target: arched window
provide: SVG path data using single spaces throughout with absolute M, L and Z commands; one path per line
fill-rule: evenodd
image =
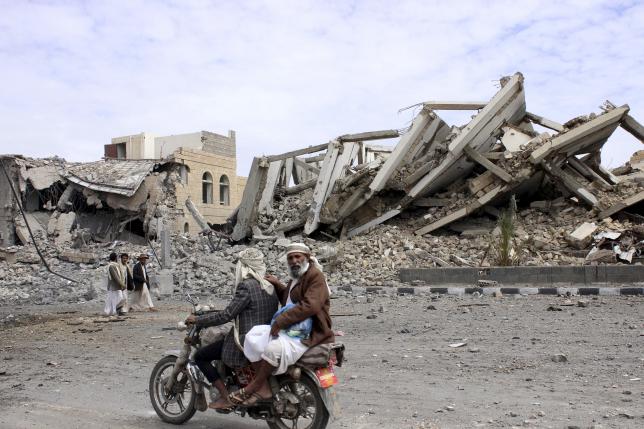
M 212 175 L 208 172 L 204 172 L 202 179 L 202 200 L 204 204 L 213 204 L 213 182 Z
M 189 224 L 190 223 L 186 222 L 184 224 L 184 233 L 189 233 Z
M 221 175 L 219 183 L 220 205 L 226 205 L 226 206 L 230 204 L 230 191 L 229 180 L 226 175 Z

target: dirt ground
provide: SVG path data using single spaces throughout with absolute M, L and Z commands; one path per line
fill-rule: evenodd
M 394 296 L 346 296 L 333 299 L 334 328 L 346 334 L 340 338 L 347 346 L 347 364 L 338 371 L 341 381 L 338 392 L 343 414 L 330 428 L 466 428 L 473 427 L 606 428 L 644 428 L 644 297 L 584 297 L 579 307 L 577 297 L 511 296 L 502 297 Z M 184 334 L 170 329 L 188 313 L 189 305 L 179 302 L 161 301 L 159 313 L 135 313 L 120 322 L 98 323 L 99 304 L 0 308 L 0 394 L 0 428 L 155 428 L 172 427 L 161 422 L 151 408 L 147 391 L 149 372 L 165 350 L 177 348 Z M 185 428 L 234 429 L 267 427 L 261 422 L 208 412 L 195 415 Z M 215 302 L 223 309 L 225 300 Z

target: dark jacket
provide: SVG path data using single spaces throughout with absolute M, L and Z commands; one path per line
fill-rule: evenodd
M 308 340 L 302 340 L 302 343 L 309 347 L 313 347 L 319 344 L 335 342 L 330 315 L 330 298 L 327 285 L 323 273 L 311 265 L 290 293 L 291 299 L 296 306 L 286 311 L 277 317 L 274 323 L 282 329 L 286 329 L 291 325 L 302 321 L 310 317 L 314 318 L 311 335 Z M 281 284 L 276 287 L 282 305 L 285 305 L 288 298 L 288 293 L 292 280 L 285 286 Z
M 144 284 L 147 284 L 149 288 L 149 279 L 146 267 L 138 261 L 133 268 L 133 276 L 134 290 L 138 291 L 142 290 Z M 145 269 L 145 277 L 143 272 Z
M 126 282 L 127 290 L 130 291 L 134 290 L 134 284 L 132 270 L 129 264 L 121 264 L 124 270 L 125 268 L 126 274 Z
M 276 293 L 270 295 L 262 289 L 258 281 L 254 279 L 246 279 L 238 285 L 232 300 L 224 310 L 207 314 L 197 318 L 196 324 L 202 327 L 222 325 L 233 320 L 239 315 L 239 339 L 242 346 L 245 336 L 251 328 L 257 325 L 268 325 L 278 308 L 278 298 Z M 225 336 L 222 352 L 222 360 L 228 367 L 237 368 L 247 366 L 248 362 L 244 355 L 243 351 L 239 349 L 235 343 L 233 329 Z

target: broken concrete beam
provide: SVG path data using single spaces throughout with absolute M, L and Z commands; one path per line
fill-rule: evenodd
M 337 140 L 341 142 L 355 142 L 375 140 L 382 139 L 388 139 L 395 138 L 399 137 L 399 130 L 382 130 L 380 131 L 375 131 L 352 134 L 348 134 L 344 135 L 338 137 Z
M 75 191 L 75 186 L 70 183 L 65 189 L 61 195 L 58 201 L 57 206 L 57 210 L 63 212 L 69 210 L 72 206 L 70 200 L 72 196 Z
M 265 157 L 265 160 L 270 163 L 277 161 L 283 160 L 307 154 L 312 153 L 318 152 L 327 148 L 328 144 L 327 143 L 314 146 L 310 146 L 306 148 L 293 151 L 289 152 L 279 155 L 274 155 Z
M 496 181 L 495 175 L 491 171 L 487 171 L 482 174 L 478 176 L 467 181 L 467 187 L 470 193 L 474 195 Z
M 206 231 L 211 229 L 210 227 L 197 208 L 191 200 L 189 196 L 184 203 L 186 207 L 196 221 L 200 228 L 201 232 Z
M 377 218 L 370 221 L 362 225 L 347 231 L 347 238 L 350 238 L 368 231 L 374 227 L 400 214 L 402 210 L 399 208 L 388 211 Z
M 371 194 L 381 191 L 394 173 L 403 161 L 406 154 L 412 151 L 415 146 L 420 143 L 421 137 L 428 127 L 432 126 L 437 129 L 441 120 L 433 113 L 427 109 L 422 109 L 414 119 L 411 128 L 409 132 L 403 135 L 391 154 L 380 169 L 378 173 L 371 183 L 369 187 Z
M 56 224 L 54 233 L 55 237 L 55 242 L 58 244 L 62 244 L 70 242 L 72 241 L 71 231 L 75 224 L 76 220 L 76 215 L 73 211 L 68 213 L 61 213 L 58 217 Z
M 306 216 L 303 216 L 302 218 L 281 224 L 280 226 L 275 229 L 275 232 L 287 233 L 293 230 L 295 230 L 301 228 L 305 225 L 306 221 Z
M 499 185 L 491 191 L 487 193 L 473 202 L 445 216 L 438 220 L 415 231 L 415 235 L 423 235 L 449 224 L 468 215 L 491 202 L 496 198 L 510 190 L 509 185 Z M 425 219 L 429 218 L 426 214 Z
M 566 237 L 567 242 L 572 246 L 578 249 L 586 249 L 591 242 L 592 238 L 592 234 L 596 231 L 598 227 L 595 223 L 584 222 L 583 224 L 578 227 L 571 233 Z
M 556 131 L 560 133 L 565 131 L 565 127 L 561 124 L 530 112 L 526 112 L 526 116 L 529 120 L 546 128 Z
M 306 181 L 294 186 L 282 189 L 281 192 L 285 195 L 292 195 L 297 194 L 303 191 L 303 190 L 312 188 L 316 185 L 317 181 L 317 179 L 311 179 L 307 181 Z
M 284 164 L 284 160 L 279 160 L 270 162 L 267 174 L 266 181 L 258 206 L 258 211 L 263 212 L 272 213 L 272 207 L 273 199 L 276 187 L 278 186 L 281 175 L 282 168 Z
M 505 182 L 508 183 L 512 181 L 512 176 L 504 170 L 493 163 L 468 145 L 466 145 L 463 149 L 468 158 L 482 166 Z
M 285 160 L 284 169 L 283 181 L 282 183 L 283 187 L 288 187 L 290 184 L 294 169 L 294 160 L 297 158 L 289 158 Z
M 542 166 L 544 170 L 566 189 L 572 193 L 584 202 L 594 207 L 598 204 L 598 200 L 594 194 L 580 184 L 569 174 L 553 164 L 542 162 Z
M 600 165 L 596 166 L 599 174 L 603 177 L 610 183 L 614 185 L 621 183 L 621 180 L 617 177 L 611 172 Z
M 623 118 L 621 124 L 620 124 L 622 128 L 631 134 L 641 142 L 644 143 L 644 127 L 636 120 L 630 115 L 626 114 Z
M 436 192 L 459 177 L 469 174 L 472 168 L 472 164 L 462 159 L 463 148 L 469 144 L 475 151 L 488 152 L 496 141 L 495 132 L 502 124 L 520 120 L 525 114 L 525 97 L 523 89 L 523 76 L 517 72 L 480 112 L 472 120 L 449 145 L 448 152 L 439 165 L 434 168 L 408 191 L 408 201 L 429 193 Z
M 479 110 L 485 107 L 487 103 L 482 101 L 429 101 L 423 103 L 422 102 L 423 106 L 433 110 Z
M 309 163 L 303 161 L 296 157 L 292 158 L 292 159 L 296 166 L 297 166 L 305 170 L 309 171 L 313 173 L 317 176 L 320 172 L 320 169 L 317 168 Z
M 642 191 L 625 199 L 600 212 L 598 216 L 599 219 L 603 219 L 612 215 L 624 209 L 640 202 L 644 200 L 644 191 Z
M 432 198 L 428 197 L 426 198 L 420 198 L 414 201 L 413 205 L 417 207 L 443 207 L 448 205 L 453 201 L 448 198 Z
M 590 167 L 578 159 L 574 155 L 567 160 L 571 167 L 574 169 L 584 177 L 590 181 L 596 183 L 602 190 L 609 191 L 613 189 L 612 185 L 609 183 L 601 176 Z
M 59 259 L 70 262 L 77 263 L 93 264 L 99 260 L 99 256 L 95 253 L 78 251 L 74 250 L 67 249 L 62 251 L 58 256 Z
M 577 146 L 582 143 L 586 146 L 590 146 L 595 143 L 604 140 L 613 132 L 622 118 L 629 110 L 628 106 L 614 109 L 591 120 L 571 130 L 556 136 L 531 153 L 530 159 L 532 163 L 537 164 L 554 153 L 561 153 L 569 150 L 572 146 Z M 599 134 L 601 131 L 606 131 L 602 134 Z
M 250 235 L 252 226 L 257 218 L 258 212 L 257 207 L 266 183 L 266 179 L 269 165 L 265 158 L 261 158 L 255 157 L 252 163 L 250 173 L 244 190 L 237 217 L 237 222 L 231 235 L 232 241 L 239 241 Z
M 319 223 L 319 217 L 322 206 L 324 204 L 333 171 L 335 167 L 337 159 L 340 153 L 340 143 L 336 141 L 333 141 L 329 143 L 323 164 L 317 179 L 314 191 L 313 198 L 305 226 L 305 233 L 309 234 L 316 229 Z

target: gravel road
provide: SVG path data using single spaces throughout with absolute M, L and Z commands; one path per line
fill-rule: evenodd
M 379 295 L 375 296 L 340 296 L 333 300 L 334 328 L 343 332 L 348 351 L 346 365 L 338 371 L 341 381 L 338 391 L 343 413 L 330 428 L 417 428 L 522 427 L 555 428 L 644 428 L 644 297 L 558 297 L 536 296 L 476 297 Z M 184 334 L 167 329 L 186 315 L 189 305 L 174 301 L 162 301 L 159 313 L 134 313 L 121 322 L 101 323 L 98 304 L 0 308 L 0 428 L 170 428 L 159 420 L 149 404 L 147 387 L 150 370 L 165 350 L 177 348 Z M 264 428 L 265 423 L 208 412 L 198 414 L 184 427 L 218 429 Z M 226 301 L 215 301 L 222 308 Z

